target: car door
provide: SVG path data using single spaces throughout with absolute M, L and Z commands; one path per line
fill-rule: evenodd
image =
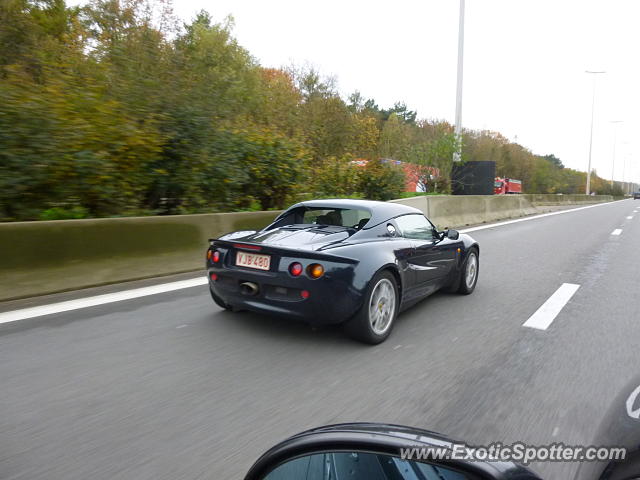
M 435 228 L 423 214 L 408 214 L 396 218 L 396 223 L 400 229 L 402 236 L 411 240 L 413 247 L 408 262 L 414 276 L 416 285 L 422 295 L 426 295 L 437 289 L 445 282 L 455 263 L 457 244 L 449 239 L 440 240 Z

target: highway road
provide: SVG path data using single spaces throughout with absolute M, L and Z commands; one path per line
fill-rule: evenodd
M 624 201 L 482 229 L 471 233 L 481 244 L 481 273 L 474 295 L 437 294 L 402 314 L 391 337 L 378 347 L 365 346 L 349 340 L 338 328 L 317 329 L 250 313 L 225 313 L 212 303 L 205 285 L 29 319 L 0 324 L 0 479 L 239 479 L 260 453 L 282 438 L 313 426 L 344 421 L 379 421 L 426 427 L 475 444 L 502 442 L 589 444 L 612 397 L 635 375 L 640 364 L 640 275 L 640 202 Z M 573 295 L 557 305 L 559 313 L 545 330 L 523 326 L 564 283 L 579 286 Z M 576 465 L 568 463 L 533 464 L 535 471 L 548 478 L 572 478 Z

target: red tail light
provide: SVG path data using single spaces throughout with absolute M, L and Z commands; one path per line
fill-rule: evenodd
M 298 276 L 303 272 L 303 268 L 301 264 L 297 262 L 293 262 L 295 263 L 290 264 L 289 269 L 290 274 L 297 277 Z
M 213 252 L 212 257 L 213 262 L 216 263 L 220 260 L 220 252 L 216 250 L 216 251 Z
M 214 273 L 213 272 L 210 276 L 211 280 L 215 282 L 216 280 L 217 282 L 218 276 L 218 275 Z
M 306 290 L 302 290 L 300 293 L 302 298 L 304 299 L 308 299 L 310 295 L 310 292 Z

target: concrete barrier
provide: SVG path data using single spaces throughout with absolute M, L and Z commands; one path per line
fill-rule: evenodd
M 526 195 L 466 196 L 423 196 L 391 201 L 419 208 L 439 228 L 449 227 L 454 228 L 520 217 L 538 213 L 543 213 L 556 209 L 552 207 L 597 203 L 614 201 L 612 196 L 562 195 Z
M 279 212 L 269 211 L 171 216 L 5 223 L 0 223 L 0 301 L 27 297 L 197 270 L 203 267 L 207 239 L 232 231 L 259 229 L 271 222 Z M 419 208 L 440 228 L 449 227 L 454 228 L 518 217 L 548 211 L 553 206 L 613 201 L 611 196 L 561 195 L 506 195 L 502 196 L 423 196 L 393 201 Z
M 207 239 L 237 230 L 262 228 L 273 220 L 279 211 L 168 216 L 6 223 L 0 223 L 0 301 L 26 297 L 197 270 L 203 267 Z

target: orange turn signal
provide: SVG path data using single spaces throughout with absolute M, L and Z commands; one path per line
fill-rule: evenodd
M 322 265 L 318 264 L 312 264 L 307 268 L 307 272 L 310 277 L 316 279 L 321 277 L 324 273 L 324 268 Z

